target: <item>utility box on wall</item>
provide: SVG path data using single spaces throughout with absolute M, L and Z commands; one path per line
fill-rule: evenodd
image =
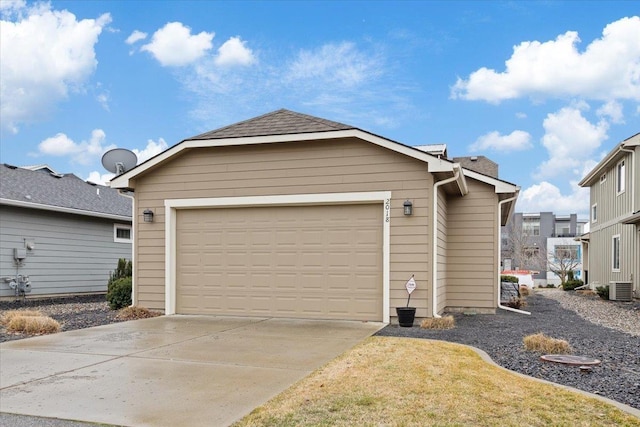
M 14 248 L 14 260 L 18 262 L 19 263 L 23 261 L 26 257 L 27 256 L 27 252 L 25 248 Z

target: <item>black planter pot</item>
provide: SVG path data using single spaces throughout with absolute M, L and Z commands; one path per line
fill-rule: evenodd
M 399 326 L 404 327 L 413 327 L 415 317 L 416 307 L 396 307 L 396 311 L 398 319 Z

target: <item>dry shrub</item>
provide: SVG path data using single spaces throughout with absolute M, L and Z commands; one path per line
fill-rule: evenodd
M 572 352 L 572 350 L 568 342 L 564 340 L 552 338 L 547 336 L 542 333 L 538 333 L 524 337 L 523 342 L 526 350 L 548 354 L 568 354 Z
M 162 313 L 150 310 L 144 307 L 133 306 L 123 308 L 119 311 L 116 317 L 120 320 L 132 320 L 139 319 L 156 317 L 161 315 Z
M 526 286 L 520 286 L 520 288 L 519 288 L 521 296 L 525 297 L 530 295 L 530 291 L 528 287 Z
M 427 318 L 422 321 L 420 327 L 426 329 L 451 329 L 455 327 L 455 320 L 453 316 L 449 315 L 439 318 Z
M 13 318 L 18 317 L 27 317 L 44 316 L 40 311 L 30 310 L 11 310 L 4 313 L 0 318 L 0 323 L 3 325 L 8 325 Z
M 60 324 L 55 320 L 49 317 L 43 316 L 15 316 L 6 324 L 6 328 L 9 332 L 18 333 L 22 333 L 34 335 L 37 334 L 47 334 L 59 332 L 61 328 Z

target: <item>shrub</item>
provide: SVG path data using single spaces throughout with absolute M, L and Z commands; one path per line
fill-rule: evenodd
M 519 289 L 520 293 L 520 295 L 524 297 L 529 296 L 531 292 L 527 286 L 523 285 L 521 285 Z
M 156 317 L 161 315 L 161 313 L 156 311 L 152 311 L 144 307 L 136 306 L 130 306 L 121 309 L 117 315 L 117 319 L 122 320 L 131 320 Z
M 449 315 L 448 316 L 444 316 L 440 318 L 427 318 L 423 320 L 420 324 L 421 328 L 428 329 L 451 329 L 455 327 L 455 320 L 453 316 Z
M 514 276 L 508 275 L 501 275 L 500 278 L 501 282 L 505 282 L 518 283 L 518 278 Z
M 108 286 L 107 296 L 107 300 L 111 309 L 116 310 L 132 305 L 132 301 L 131 297 L 132 293 L 132 281 L 131 277 L 124 277 L 126 278 L 121 278 L 114 281 Z
M 556 286 L 554 284 L 550 283 L 551 284 L 547 284 L 546 287 L 547 288 L 555 288 Z
M 120 258 L 114 271 L 110 273 L 108 284 L 108 287 L 114 282 L 119 279 L 128 277 L 132 277 L 132 263 L 124 258 Z
M 519 309 L 524 308 L 527 304 L 526 305 L 526 300 L 523 298 L 511 298 L 507 303 L 506 301 L 505 306 L 512 308 Z
M 597 294 L 601 297 L 600 298 L 607 300 L 609 300 L 609 286 L 605 286 L 597 286 L 596 289 Z
M 11 318 L 11 319 L 6 326 L 7 331 L 12 332 L 16 332 L 30 334 L 46 334 L 59 332 L 61 328 L 59 323 L 55 320 L 49 317 L 43 316 L 22 316 L 18 315 Z
M 574 272 L 573 270 L 569 270 L 567 273 L 567 281 L 573 281 L 574 279 Z
M 18 317 L 25 317 L 44 316 L 40 311 L 28 310 L 11 310 L 4 313 L 0 319 L 0 324 L 8 325 L 13 318 Z
M 523 339 L 524 346 L 526 350 L 548 354 L 568 354 L 572 352 L 572 350 L 568 342 L 564 340 L 552 338 L 540 333 L 525 336 Z
M 562 286 L 563 290 L 568 291 L 573 290 L 576 288 L 584 285 L 583 281 L 579 279 L 575 279 L 571 280 L 567 280 Z

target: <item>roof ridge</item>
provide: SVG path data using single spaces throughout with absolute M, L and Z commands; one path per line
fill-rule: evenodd
M 295 134 L 314 132 L 325 132 L 337 130 L 356 129 L 353 126 L 341 123 L 282 108 L 277 110 L 249 119 L 238 122 L 185 139 L 184 141 L 193 140 L 197 140 L 259 136 L 272 135 Z

